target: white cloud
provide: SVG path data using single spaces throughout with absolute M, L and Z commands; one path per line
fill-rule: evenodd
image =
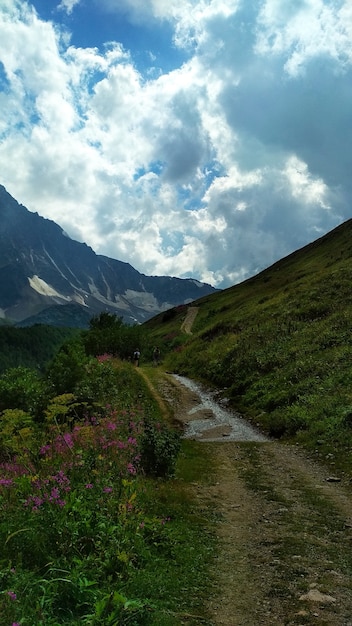
M 316 204 L 326 209 L 329 209 L 329 204 L 326 198 L 328 191 L 327 185 L 323 181 L 322 179 L 313 178 L 308 171 L 307 165 L 295 157 L 292 157 L 288 159 L 285 171 L 291 190 L 293 197 L 299 200 L 307 205 Z
M 118 0 L 103 0 L 106 10 L 126 13 L 140 24 L 167 21 L 179 46 L 189 46 L 189 60 L 173 71 L 156 76 L 138 71 L 131 53 L 117 41 L 98 49 L 78 47 L 68 43 L 66 30 L 40 19 L 26 2 L 3 0 L 0 9 L 0 58 L 3 70 L 0 97 L 0 156 L 2 164 L 2 183 L 21 203 L 60 224 L 72 236 L 84 241 L 100 253 L 129 262 L 145 274 L 191 276 L 223 287 L 243 279 L 350 217 L 352 120 L 350 103 L 352 96 L 352 8 L 349 2 L 267 0 L 261 6 L 241 0 Z M 59 6 L 68 13 L 80 10 L 80 2 L 63 0 Z
M 80 4 L 81 0 L 61 0 L 61 1 L 57 8 L 64 11 L 69 15 L 70 15 L 75 7 Z
M 285 64 L 285 68 L 289 75 L 296 76 L 304 70 L 307 63 L 311 59 L 317 56 L 328 56 L 339 62 L 340 66 L 352 63 L 352 5 L 348 2 L 334 2 L 328 3 L 322 0 L 308 0 L 282 3 L 278 1 L 266 0 L 259 18 L 260 33 L 258 45 L 258 51 L 264 54 L 272 53 L 278 55 L 285 55 L 287 59 Z

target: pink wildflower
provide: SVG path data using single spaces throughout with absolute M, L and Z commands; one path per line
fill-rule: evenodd
M 44 499 L 40 497 L 36 496 L 31 496 L 24 502 L 24 506 L 27 506 L 25 507 L 32 505 L 32 511 L 36 511 L 44 502 Z
M 40 454 L 40 455 L 44 456 L 51 450 L 51 446 L 49 445 L 45 445 L 41 447 L 39 452 Z
M 110 354 L 105 353 L 105 354 L 97 356 L 97 359 L 99 363 L 101 363 L 111 359 L 112 357 L 112 355 Z
M 0 479 L 0 486 L 8 486 L 6 487 L 13 485 L 13 480 L 11 479 Z
M 64 487 L 66 491 L 68 486 L 69 488 L 69 483 L 70 483 L 69 479 L 62 470 L 58 470 L 60 471 L 55 475 L 52 476 L 52 480 L 53 480 L 63 487 Z
M 74 444 L 73 441 L 71 433 L 64 433 L 63 438 L 63 439 L 68 447 L 71 448 L 72 448 Z
M 12 591 L 8 591 L 7 593 L 11 600 L 14 601 L 18 598 L 17 597 L 16 593 Z
M 50 498 L 53 499 L 57 500 L 59 498 L 60 494 L 58 487 L 53 487 L 51 491 L 51 494 Z
M 85 485 L 86 490 L 87 489 L 91 489 L 93 488 L 93 484 L 91 483 L 89 483 Z
M 137 473 L 136 468 L 131 464 L 133 463 L 129 463 L 127 466 L 127 470 L 131 475 L 135 475 Z
M 111 493 L 113 491 L 112 487 L 104 487 L 103 492 L 106 493 Z

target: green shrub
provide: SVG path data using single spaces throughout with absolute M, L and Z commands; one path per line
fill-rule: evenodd
M 23 367 L 18 367 L 7 370 L 2 376 L 0 380 L 0 411 L 7 409 L 20 409 L 29 414 L 39 421 L 41 420 L 41 416 L 50 396 L 48 386 L 41 376 L 36 371 Z
M 23 449 L 33 449 L 33 445 L 35 440 L 35 425 L 31 416 L 27 413 L 20 409 L 6 409 L 0 416 L 0 458 L 11 458 L 16 454 L 20 454 Z
M 141 465 L 144 471 L 147 475 L 159 477 L 172 477 L 175 472 L 175 468 L 181 442 L 179 433 L 168 426 L 150 419 L 144 419 L 143 434 L 141 441 Z
M 76 387 L 85 376 L 86 372 L 86 367 L 89 360 L 86 356 L 83 346 L 80 341 L 76 340 L 68 343 L 63 346 L 48 366 L 46 376 L 54 391 L 53 395 L 57 395 L 74 392 Z

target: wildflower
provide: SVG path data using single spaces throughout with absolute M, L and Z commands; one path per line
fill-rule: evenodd
M 49 445 L 45 445 L 41 447 L 39 451 L 40 455 L 44 456 L 51 450 L 51 446 Z
M 34 505 L 32 507 L 32 511 L 35 511 L 44 503 L 44 499 L 38 496 L 31 496 L 24 502 L 24 506 L 29 506 L 30 504 Z
M 111 431 L 113 431 L 117 428 L 116 424 L 112 422 L 108 422 L 106 425 L 107 429 Z
M 127 471 L 132 475 L 136 475 L 137 471 L 135 467 L 131 464 L 133 463 L 129 463 L 127 466 Z
M 13 484 L 13 480 L 11 479 L 0 479 L 0 486 L 7 486 L 7 487 L 12 485 Z
M 7 462 L 0 464 L 0 469 L 13 475 L 18 476 L 22 476 L 27 474 L 28 472 L 28 468 L 21 465 L 16 462 L 16 458 L 15 456 L 14 462 L 8 463 Z
M 12 591 L 8 591 L 7 593 L 11 600 L 14 601 L 18 598 L 17 597 L 16 593 Z
M 66 445 L 70 448 L 74 447 L 73 446 L 73 441 L 71 433 L 66 433 L 63 435 L 63 439 Z
M 89 483 L 85 485 L 86 490 L 87 489 L 91 489 L 93 488 L 93 484 L 91 483 Z
M 51 495 L 50 497 L 51 501 L 52 499 L 57 500 L 59 498 L 60 494 L 58 487 L 53 487 L 51 491 Z
M 103 492 L 106 493 L 111 493 L 113 491 L 112 487 L 104 487 Z
M 69 479 L 61 469 L 57 474 L 52 476 L 52 480 L 53 480 L 59 484 L 61 486 L 65 488 L 65 490 L 70 490 L 66 488 L 70 487 L 69 486 Z
M 108 360 L 112 359 L 112 355 L 107 353 L 102 354 L 104 355 L 98 355 L 97 358 L 98 362 L 101 363 L 102 363 Z

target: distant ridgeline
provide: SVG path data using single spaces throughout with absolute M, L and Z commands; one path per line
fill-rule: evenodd
M 147 276 L 138 272 L 130 264 L 96 254 L 88 245 L 73 240 L 54 222 L 29 211 L 21 205 L 0 184 L 0 319 L 7 319 L 18 325 L 48 324 L 60 326 L 87 328 L 91 317 L 105 311 L 121 317 L 127 324 L 139 324 L 159 313 L 180 304 L 187 304 L 216 290 L 212 286 L 193 279 L 183 279 L 165 276 Z

